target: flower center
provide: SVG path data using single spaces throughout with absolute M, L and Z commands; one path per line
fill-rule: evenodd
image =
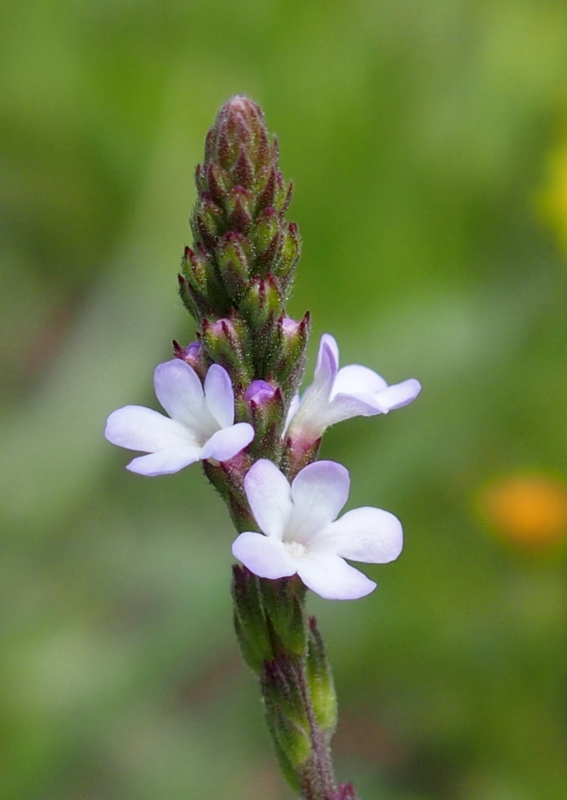
M 294 558 L 300 558 L 304 556 L 307 551 L 306 545 L 296 541 L 291 542 L 285 543 L 288 551 L 290 555 Z

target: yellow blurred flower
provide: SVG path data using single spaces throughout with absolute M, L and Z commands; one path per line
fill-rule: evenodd
M 544 474 L 510 475 L 495 481 L 480 493 L 480 510 L 484 519 L 496 529 L 504 538 L 513 543 L 532 548 L 543 548 L 563 539 L 567 531 L 567 486 L 564 482 Z

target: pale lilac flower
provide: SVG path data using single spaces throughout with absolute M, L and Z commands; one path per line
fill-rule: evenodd
M 374 589 L 376 584 L 346 562 L 344 558 L 370 563 L 387 563 L 397 558 L 402 549 L 402 526 L 394 515 L 381 509 L 366 507 L 349 511 L 340 519 L 335 519 L 348 498 L 350 481 L 347 469 L 333 461 L 316 461 L 302 469 L 291 484 L 273 462 L 263 459 L 255 463 L 245 477 L 244 484 L 246 495 L 258 526 L 263 533 L 244 532 L 233 542 L 232 553 L 252 572 L 262 578 L 276 579 L 297 574 L 310 589 L 326 599 L 355 599 L 366 595 Z
M 288 435 L 293 439 L 314 441 L 321 436 L 326 428 L 338 422 L 357 416 L 371 416 L 402 407 L 414 400 L 422 388 L 417 380 L 411 379 L 389 386 L 383 378 L 368 368 L 357 365 L 350 365 L 339 369 L 339 353 L 337 343 L 331 335 L 325 333 L 321 339 L 313 382 L 300 400 L 294 397 L 288 416 Z
M 225 369 L 218 365 L 212 365 L 206 374 L 204 387 L 193 368 L 179 358 L 157 365 L 154 374 L 155 394 L 169 417 L 148 408 L 129 405 L 115 411 L 108 417 L 105 435 L 110 442 L 125 448 L 150 453 L 132 460 L 127 466 L 130 471 L 149 476 L 173 473 L 199 460 L 225 461 L 233 457 L 254 439 L 254 430 L 249 423 L 234 423 L 234 395 L 230 378 Z

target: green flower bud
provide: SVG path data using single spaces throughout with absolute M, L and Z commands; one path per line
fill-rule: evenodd
M 267 268 L 274 262 L 277 257 L 282 236 L 280 229 L 280 219 L 276 210 L 272 207 L 267 207 L 261 214 L 256 221 L 253 232 L 258 262 L 262 267 Z
M 313 707 L 317 721 L 321 728 L 327 735 L 329 740 L 335 729 L 337 721 L 337 701 L 331 669 L 324 642 L 318 629 L 315 617 L 310 617 L 309 625 L 308 652 L 306 670 L 310 693 Z
M 265 327 L 268 322 L 278 319 L 282 310 L 282 297 L 276 281 L 271 275 L 265 278 L 253 280 L 247 293 L 240 303 L 240 311 L 252 328 L 257 330 Z
M 201 191 L 203 192 L 207 190 L 215 204 L 222 208 L 225 207 L 226 201 L 232 187 L 231 175 L 218 164 L 214 162 L 209 162 L 206 166 L 206 168 L 200 167 L 203 173 L 204 180 L 206 181 L 205 186 Z M 197 184 L 199 188 L 199 178 L 197 178 Z
M 275 275 L 279 277 L 287 298 L 289 292 L 286 290 L 291 290 L 291 285 L 296 266 L 299 260 L 301 252 L 301 239 L 299 233 L 298 226 L 294 223 L 290 223 L 283 233 L 281 239 L 280 246 L 278 252 L 278 262 L 272 269 Z
M 250 191 L 241 186 L 237 185 L 232 190 L 226 201 L 226 209 L 229 216 L 228 224 L 231 230 L 246 234 L 249 229 L 253 219 L 253 197 Z
M 293 190 L 293 183 L 291 180 L 287 188 L 281 172 L 276 171 L 275 177 L 274 198 L 273 207 L 282 215 L 285 213 L 291 201 Z M 276 155 L 276 164 L 279 157 L 279 145 L 276 137 L 274 137 L 274 147 Z
M 250 188 L 253 184 L 255 176 L 255 172 L 254 167 L 248 154 L 245 148 L 241 147 L 239 154 L 232 173 L 236 184 L 245 188 Z
M 231 300 L 236 303 L 245 291 L 249 283 L 250 277 L 250 264 L 253 258 L 253 251 L 252 244 L 242 235 L 233 231 L 229 231 L 218 244 L 218 261 L 220 277 Z
M 178 280 L 179 294 L 183 303 L 191 315 L 198 321 L 201 317 L 202 313 L 195 299 L 186 279 L 182 274 L 178 274 Z M 209 313 L 212 309 L 208 309 Z
M 233 618 L 234 628 L 242 656 L 245 662 L 253 672 L 260 674 L 264 661 L 264 654 L 261 648 L 258 646 L 257 637 L 250 634 L 246 622 L 246 618 L 242 618 L 235 610 Z
M 182 273 L 179 277 L 179 285 L 181 298 L 192 314 L 198 321 L 202 316 L 212 313 L 216 305 L 215 298 L 215 293 L 211 284 L 211 275 L 207 259 L 202 253 L 193 251 L 186 246 L 181 264 Z
M 276 333 L 276 343 L 273 353 L 273 358 L 270 364 L 270 370 L 281 380 L 284 397 L 288 400 L 296 393 L 304 372 L 306 353 L 306 349 L 310 331 L 310 316 L 308 311 L 299 322 L 283 315 L 278 319 Z
M 219 319 L 213 322 L 204 319 L 202 325 L 202 341 L 208 356 L 213 363 L 219 364 L 227 370 L 236 384 L 247 385 L 251 379 L 251 367 L 248 355 L 249 341 L 249 332 L 242 320 L 236 317 Z
M 273 652 L 259 587 L 259 579 L 245 568 L 235 565 L 233 571 L 232 593 L 235 607 L 234 623 L 237 636 L 244 659 L 253 671 L 260 673 L 263 667 L 264 662 L 269 661 L 273 658 Z
M 280 175 L 274 166 L 269 169 L 264 169 L 260 174 L 258 181 L 258 195 L 256 205 L 256 212 L 258 213 L 268 207 L 273 207 L 276 201 L 276 186 L 277 176 Z
M 307 640 L 307 624 L 303 606 L 303 601 L 305 594 L 305 587 L 301 581 L 296 578 L 285 578 L 277 580 L 263 580 L 262 585 L 265 612 L 284 651 L 292 655 L 302 656 L 305 651 Z
M 277 730 L 272 720 L 266 716 L 268 728 L 271 736 L 273 745 L 277 760 L 283 775 L 293 792 L 297 795 L 301 795 L 301 786 L 299 777 L 296 770 L 287 756 L 279 742 Z
M 285 655 L 276 660 L 264 663 L 261 676 L 262 692 L 265 704 L 266 714 L 272 718 L 278 733 L 278 737 L 290 761 L 297 767 L 304 763 L 311 749 L 310 727 L 306 709 L 302 678 L 301 664 Z M 280 726 L 289 738 L 286 742 L 282 741 L 279 734 Z M 305 752 L 304 743 L 306 739 L 307 747 Z M 284 745 L 291 745 L 293 750 Z
M 287 189 L 282 175 L 278 172 L 276 183 L 276 195 L 275 206 L 282 215 L 285 214 L 291 202 L 293 194 L 294 185 L 292 180 L 290 180 Z
M 201 164 L 197 164 L 195 171 L 195 181 L 198 193 L 200 194 L 208 190 L 207 180 L 205 168 Z
M 196 243 L 201 242 L 206 250 L 212 250 L 215 248 L 218 236 L 224 232 L 225 224 L 223 211 L 216 205 L 208 194 L 203 193 L 191 219 L 192 228 Z

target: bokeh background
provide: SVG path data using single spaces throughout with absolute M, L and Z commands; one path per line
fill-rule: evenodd
M 342 363 L 363 362 L 393 382 L 417 376 L 425 387 L 417 403 L 389 416 L 345 422 L 327 433 L 322 454 L 346 464 L 352 475 L 350 506 L 376 505 L 398 513 L 405 525 L 406 551 L 396 564 L 366 569 L 380 587 L 367 599 L 345 604 L 310 600 L 329 643 L 342 710 L 335 746 L 340 778 L 354 781 L 364 800 L 563 800 L 567 795 L 567 602 L 565 541 L 567 524 L 567 5 L 561 0 L 29 0 L 0 8 L 1 262 L 0 318 L 1 506 L 0 794 L 7 800 L 173 800 L 184 798 L 283 800 L 291 796 L 274 767 L 253 677 L 241 664 L 232 631 L 229 589 L 231 528 L 222 505 L 196 467 L 152 481 L 124 471 L 128 456 L 101 437 L 106 414 L 127 402 L 154 405 L 151 370 L 170 355 L 171 338 L 188 343 L 194 331 L 176 296 L 176 275 L 194 195 L 192 175 L 217 108 L 233 93 L 245 92 L 261 103 L 281 144 L 283 173 L 297 184 L 291 211 L 305 241 L 290 313 L 314 315 L 309 375 L 319 334 L 332 331 L 341 345 Z

